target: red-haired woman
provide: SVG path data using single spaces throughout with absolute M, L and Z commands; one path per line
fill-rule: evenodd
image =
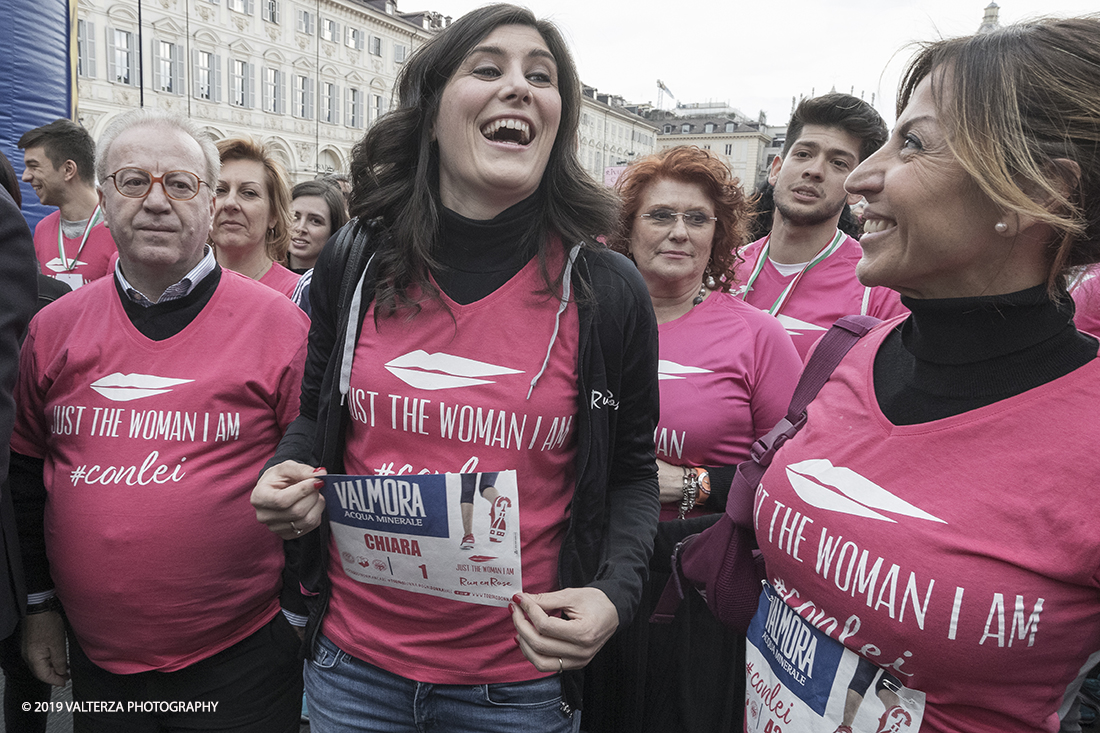
M 623 201 L 619 230 L 609 246 L 633 259 L 648 287 L 659 328 L 660 414 L 656 442 L 662 511 L 647 594 L 633 624 L 616 634 L 591 674 L 584 722 L 588 731 L 740 731 L 743 693 L 743 639 L 719 626 L 698 596 L 684 603 L 671 627 L 649 625 L 648 618 L 666 578 L 670 549 L 678 540 L 714 522 L 724 508 L 735 465 L 748 458 L 751 443 L 768 432 L 786 411 L 802 364 L 790 338 L 775 318 L 728 294 L 735 281 L 736 251 L 745 241 L 750 207 L 739 185 L 723 162 L 705 150 L 687 146 L 669 149 L 633 164 L 618 183 Z

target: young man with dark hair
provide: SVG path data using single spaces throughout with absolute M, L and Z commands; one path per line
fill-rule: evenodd
M 803 359 L 813 344 L 840 316 L 861 313 L 885 319 L 905 312 L 896 293 L 884 288 L 866 288 L 857 281 L 854 269 L 862 254 L 859 243 L 836 228 L 846 204 L 854 204 L 860 197 L 849 195 L 843 187 L 849 173 L 887 140 L 888 132 L 880 116 L 868 103 L 847 94 L 832 93 L 802 101 L 791 118 L 782 155 L 773 160 L 768 181 L 773 187 L 774 208 L 771 233 L 748 246 L 741 254 L 746 262 L 742 297 L 749 303 L 780 318 Z
M 95 145 L 89 133 L 81 126 L 67 119 L 59 119 L 46 125 L 26 132 L 17 143 L 24 152 L 25 169 L 21 179 L 31 185 L 43 205 L 58 207 L 58 211 L 52 213 L 38 223 L 34 236 L 35 251 L 43 273 L 66 283 L 74 289 L 90 281 L 106 275 L 117 249 L 103 220 L 95 187 L 94 164 Z

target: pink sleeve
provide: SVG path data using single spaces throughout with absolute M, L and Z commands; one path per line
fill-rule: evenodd
M 1076 306 L 1076 313 L 1074 318 L 1075 324 L 1078 330 L 1100 337 L 1100 276 L 1095 275 L 1080 284 L 1077 288 L 1073 290 L 1072 296 Z
M 48 432 L 44 410 L 44 389 L 38 384 L 39 374 L 36 349 L 37 322 L 33 321 L 21 351 L 19 371 L 14 397 L 16 404 L 15 423 L 11 440 L 11 450 L 35 458 L 44 458 L 46 451 L 46 439 Z
M 755 342 L 755 367 L 750 402 L 756 439 L 765 435 L 786 413 L 803 365 L 791 338 L 777 320 L 769 316 L 767 321 L 759 328 Z
M 282 373 L 278 387 L 278 400 L 276 408 L 277 418 L 280 430 L 284 432 L 299 414 L 301 387 L 308 347 L 307 339 L 309 320 L 301 310 L 295 307 L 296 314 L 300 321 L 295 323 L 293 331 L 299 335 L 300 343 L 287 368 Z

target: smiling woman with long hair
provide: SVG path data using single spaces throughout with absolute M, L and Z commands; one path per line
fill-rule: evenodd
M 1100 539 L 1094 511 L 1100 467 L 1100 364 L 1097 339 L 1075 329 L 1067 282 L 1080 268 L 1100 261 L 1100 16 L 1035 21 L 926 45 L 909 65 L 900 87 L 896 126 L 888 142 L 848 175 L 846 190 L 867 200 L 859 281 L 899 291 L 910 315 L 883 323 L 855 344 L 807 409 L 806 426 L 778 450 L 755 495 L 756 530 L 770 583 L 749 633 L 746 667 L 754 671 L 747 707 L 750 728 L 776 716 L 775 702 L 783 700 L 784 730 L 1028 733 L 1057 731 L 1086 674 L 1100 656 Z
M 656 328 L 645 285 L 628 261 L 595 241 L 614 227 L 615 199 L 581 170 L 574 153 L 581 98 L 576 69 L 556 27 L 513 5 L 492 5 L 469 13 L 428 42 L 405 64 L 398 83 L 398 106 L 369 131 L 354 153 L 352 213 L 357 221 L 321 253 L 312 281 L 313 324 L 302 411 L 253 493 L 258 517 L 276 533 L 301 545 L 307 589 L 317 594 L 308 629 L 307 693 L 312 725 L 319 731 L 415 730 L 423 715 L 445 714 L 449 731 L 578 731 L 579 671 L 637 606 L 658 512 L 653 434 L 657 412 Z M 495 557 L 512 545 L 521 551 L 522 589 L 509 603 L 477 604 L 461 591 L 442 598 L 412 591 L 440 567 L 426 561 L 397 587 L 359 582 L 346 560 L 315 483 L 325 471 L 355 475 L 464 473 L 461 499 L 454 508 L 443 562 L 450 570 Z M 417 429 L 370 417 L 370 394 L 417 404 Z M 450 410 L 453 416 L 492 415 L 490 432 L 470 440 L 471 424 L 440 426 Z

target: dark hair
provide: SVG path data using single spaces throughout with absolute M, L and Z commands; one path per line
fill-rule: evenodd
M 338 187 L 323 180 L 314 180 L 300 183 L 294 186 L 291 193 L 291 201 L 303 196 L 314 196 L 321 197 L 325 202 L 329 210 L 330 236 L 335 233 L 346 224 L 348 220 L 342 192 Z
M 782 155 L 786 155 L 801 135 L 805 125 L 813 125 L 839 128 L 860 140 L 859 159 L 864 160 L 881 147 L 888 139 L 888 130 L 880 115 L 866 102 L 851 95 L 833 92 L 818 97 L 803 99 L 794 112 L 788 125 Z
M 469 12 L 426 43 L 407 60 L 397 80 L 397 105 L 371 128 L 353 150 L 350 170 L 354 182 L 349 211 L 362 222 L 372 221 L 383 237 L 377 255 L 379 274 L 376 296 L 376 318 L 388 316 L 403 308 L 419 309 L 407 292 L 414 283 L 426 297 L 438 299 L 439 293 L 428 277 L 428 268 L 435 264 L 433 254 L 440 243 L 441 217 L 438 147 L 432 134 L 444 89 L 456 70 L 479 41 L 501 25 L 523 25 L 537 30 L 556 61 L 562 118 L 536 198 L 536 210 L 520 246 L 538 250 L 541 271 L 549 289 L 556 283 L 545 267 L 551 233 L 559 234 L 566 249 L 576 242 L 585 242 L 612 229 L 617 205 L 614 195 L 584 172 L 576 157 L 576 139 L 581 107 L 580 82 L 573 59 L 558 29 L 549 21 L 537 20 L 529 10 L 506 4 L 493 4 Z
M 268 198 L 270 202 L 270 212 L 275 221 L 273 227 L 265 233 L 265 250 L 268 257 L 275 262 L 286 263 L 290 239 L 289 229 L 291 221 L 289 207 L 290 203 L 288 177 L 282 164 L 274 158 L 266 145 L 251 137 L 242 137 L 219 140 L 216 145 L 223 168 L 226 162 L 237 160 L 251 161 L 260 163 L 264 170 Z
M 1098 15 L 1065 19 L 1042 19 L 1009 26 L 985 34 L 927 44 L 910 63 L 902 79 L 897 104 L 899 114 L 907 106 L 919 82 L 933 73 L 932 94 L 943 116 L 951 150 L 984 193 L 1005 211 L 1033 218 L 1050 226 L 1056 234 L 1049 246 L 1048 292 L 1053 299 L 1064 296 L 1067 278 L 1074 269 L 1100 261 L 1100 19 Z M 949 73 L 950 95 L 945 95 L 939 72 Z M 1081 170 L 1079 175 L 1057 161 L 1070 160 Z
M 19 179 L 6 155 L 0 152 L 0 186 L 10 194 L 17 206 L 21 207 L 22 203 L 22 197 L 19 183 Z
M 772 226 L 775 206 L 774 201 L 774 185 L 766 181 L 757 190 L 751 201 L 752 210 L 747 241 L 753 242 L 758 240 L 770 233 Z
M 609 241 L 610 248 L 626 255 L 629 249 L 630 239 L 645 192 L 655 182 L 665 179 L 700 185 L 713 205 L 717 220 L 707 269 L 707 273 L 715 278 L 716 290 L 727 293 L 735 282 L 735 268 L 741 260 L 738 251 L 746 243 L 750 213 L 750 204 L 737 179 L 733 178 L 728 167 L 711 152 L 694 146 L 679 146 L 664 150 L 635 162 L 624 171 L 617 184 L 622 201 L 619 226 Z
M 67 119 L 58 119 L 48 124 L 28 131 L 21 136 L 17 144 L 20 149 L 42 147 L 47 157 L 55 169 L 60 167 L 68 160 L 72 160 L 76 165 L 80 179 L 87 185 L 94 185 L 95 144 L 91 136 L 84 127 Z

